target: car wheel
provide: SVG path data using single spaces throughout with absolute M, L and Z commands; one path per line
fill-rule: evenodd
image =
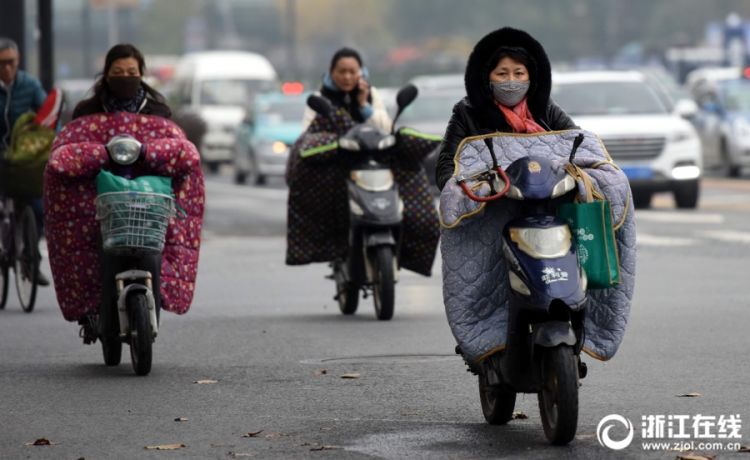
M 681 209 L 693 209 L 697 207 L 698 198 L 699 198 L 700 185 L 699 181 L 696 180 L 692 181 L 687 181 L 677 185 L 673 193 L 677 207 Z
M 651 192 L 641 191 L 633 191 L 633 204 L 636 209 L 645 209 L 650 208 L 653 194 Z
M 736 178 L 740 176 L 741 172 L 741 167 L 738 165 L 733 163 L 725 140 L 721 140 L 721 159 L 722 163 L 721 168 L 722 175 L 728 177 L 732 178 Z

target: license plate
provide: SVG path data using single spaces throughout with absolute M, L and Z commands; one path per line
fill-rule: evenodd
M 648 179 L 653 177 L 653 172 L 650 168 L 646 167 L 621 167 L 622 170 L 629 179 Z

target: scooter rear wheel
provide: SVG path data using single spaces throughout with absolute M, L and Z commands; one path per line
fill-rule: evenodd
M 336 261 L 334 267 L 334 280 L 336 284 L 337 293 L 336 297 L 341 313 L 345 315 L 352 315 L 357 311 L 359 299 L 359 287 L 348 281 L 345 273 L 346 265 L 346 261 Z
M 542 390 L 538 394 L 538 399 L 543 427 L 546 437 L 554 445 L 565 445 L 574 439 L 577 428 L 578 410 L 578 373 L 576 357 L 571 346 L 560 345 L 556 347 L 544 350 L 543 365 L 542 371 L 544 378 Z
M 487 377 L 481 373 L 478 377 L 480 400 L 483 414 L 487 422 L 492 425 L 502 425 L 506 424 L 512 419 L 516 398 L 516 393 L 497 386 L 491 386 L 487 384 Z
M 122 352 L 122 343 L 118 337 L 100 337 L 105 365 L 110 366 L 116 366 L 120 364 Z
M 139 291 L 128 296 L 128 307 L 130 323 L 130 350 L 132 366 L 134 371 L 137 375 L 146 375 L 150 372 L 152 363 L 152 351 L 153 335 L 149 315 L 148 302 L 144 294 Z
M 394 264 L 392 247 L 388 246 L 380 246 L 375 248 L 375 266 L 374 301 L 377 319 L 380 320 L 389 320 L 393 317 L 394 311 L 395 295 Z

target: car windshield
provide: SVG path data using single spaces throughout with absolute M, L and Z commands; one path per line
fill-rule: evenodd
M 223 105 L 247 107 L 251 104 L 256 94 L 265 90 L 272 89 L 274 85 L 273 82 L 262 80 L 242 80 L 219 79 L 215 80 L 206 80 L 201 83 L 200 100 L 201 104 L 206 105 Z
M 464 93 L 456 91 L 434 91 L 429 92 L 423 92 L 418 95 L 416 100 L 409 106 L 405 109 L 400 118 L 400 123 L 419 123 L 424 122 L 441 121 L 446 123 L 450 120 L 453 108 L 456 103 L 464 97 Z
M 293 123 L 301 123 L 305 109 L 305 103 L 304 99 L 293 98 L 293 99 L 270 102 L 260 101 L 257 105 L 257 117 L 258 123 L 270 124 Z
M 667 114 L 667 108 L 651 88 L 645 83 L 632 81 L 614 82 L 589 81 L 587 82 L 572 82 L 554 85 L 551 98 L 571 116 L 608 115 Z
M 750 112 L 750 81 L 739 80 L 724 83 L 721 87 L 721 91 L 722 97 L 725 103 L 726 110 L 732 112 Z

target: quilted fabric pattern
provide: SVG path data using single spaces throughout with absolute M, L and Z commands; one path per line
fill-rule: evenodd
M 202 222 L 205 201 L 203 176 L 198 152 L 174 123 L 160 117 L 122 113 L 92 115 L 76 119 L 65 126 L 55 140 L 45 172 L 44 183 L 44 202 L 49 258 L 58 301 L 64 318 L 74 322 L 85 314 L 97 312 L 100 299 L 100 288 L 98 246 L 99 227 L 95 219 L 96 176 L 100 169 L 108 167 L 110 160 L 104 145 L 114 134 L 130 134 L 146 145 L 146 162 L 136 174 L 153 174 L 171 177 L 177 205 L 182 210 L 170 222 L 162 260 L 161 281 L 162 308 L 180 314 L 187 312 L 191 304 L 197 272 Z
M 502 199 L 487 205 L 474 202 L 467 197 L 456 183 L 456 176 L 470 176 L 491 166 L 492 158 L 483 138 L 472 138 L 461 146 L 456 159 L 456 170 L 441 194 L 440 209 L 442 228 L 441 250 L 443 261 L 443 293 L 447 317 L 453 333 L 465 357 L 472 362 L 505 345 L 507 330 L 507 311 L 508 273 L 501 252 L 501 237 L 503 226 L 519 212 L 520 201 Z M 549 155 L 559 158 L 561 166 L 567 162 L 574 138 L 582 132 L 585 137 L 576 154 L 575 163 L 589 173 L 595 186 L 611 203 L 620 260 L 621 284 L 609 289 L 590 290 L 586 317 L 584 350 L 596 359 L 607 360 L 614 356 L 623 338 L 627 324 L 635 279 L 636 236 L 631 193 L 627 178 L 611 160 L 597 135 L 580 129 L 533 134 L 498 134 L 490 136 L 499 164 L 503 167 L 530 153 Z M 474 182 L 477 195 L 488 195 L 489 187 Z M 583 184 L 579 183 L 579 190 L 583 192 Z
M 350 152 L 341 152 L 335 148 L 311 155 L 302 157 L 301 153 L 336 141 L 336 127 L 327 119 L 318 115 L 292 148 L 287 169 L 287 180 L 289 187 L 287 221 L 287 241 L 286 264 L 291 265 L 325 262 L 345 257 L 348 249 L 349 217 L 346 182 L 353 160 Z M 419 161 L 438 145 L 438 141 L 425 139 L 413 134 L 399 133 L 397 144 L 400 148 L 388 159 L 404 203 L 403 231 L 400 258 L 401 267 L 429 277 L 431 272 L 439 237 L 439 223 L 437 213 L 431 199 L 428 178 Z M 341 133 L 353 126 L 352 120 L 344 110 L 340 109 L 334 114 Z

